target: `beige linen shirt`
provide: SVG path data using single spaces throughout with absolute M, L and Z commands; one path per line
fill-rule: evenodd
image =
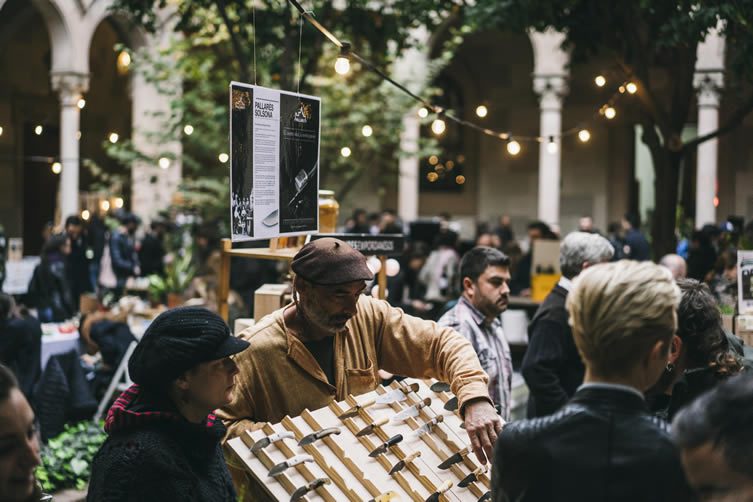
M 488 380 L 470 343 L 462 336 L 451 329 L 440 327 L 435 323 L 407 315 L 386 302 L 363 295 L 359 298 L 357 314 L 346 323 L 346 330 L 334 336 L 334 376 L 336 385 L 332 386 L 317 362 L 300 340 L 287 331 L 283 316 L 284 308 L 274 312 L 239 335 L 252 345 L 234 358 L 240 370 L 231 403 L 217 413 L 228 428 L 226 439 L 237 436 L 245 430 L 260 428 L 265 422 L 276 423 L 287 415 L 295 418 L 305 409 L 314 410 L 324 407 L 333 399 L 342 400 L 350 394 L 357 395 L 372 391 L 379 385 L 378 369 L 382 369 L 395 374 L 419 378 L 435 378 L 449 383 L 459 402 L 460 410 L 470 399 L 481 398 L 489 400 Z

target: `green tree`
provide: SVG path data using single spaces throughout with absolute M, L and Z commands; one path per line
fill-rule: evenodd
M 655 210 L 652 229 L 654 257 L 673 251 L 679 175 L 682 162 L 700 143 L 731 130 L 753 109 L 753 95 L 746 86 L 753 75 L 753 60 L 750 56 L 753 45 L 753 0 L 703 0 L 691 1 L 621 0 L 616 2 L 600 0 L 495 0 L 478 2 L 465 13 L 478 29 L 529 30 L 544 30 L 551 27 L 566 34 L 566 48 L 571 50 L 574 64 L 597 57 L 609 57 L 624 76 L 638 83 L 638 122 L 642 127 L 642 141 L 650 150 L 655 172 Z M 693 81 L 698 46 L 721 19 L 723 23 L 722 32 L 727 41 L 729 70 L 733 80 L 727 87 L 739 96 L 747 88 L 747 97 L 742 100 L 718 131 L 684 142 L 681 135 L 695 100 Z
M 154 31 L 160 21 L 156 11 L 167 6 L 176 9 L 177 21 L 175 27 L 184 37 L 167 51 L 152 57 L 145 53 L 134 56 L 135 71 L 143 71 L 148 80 L 157 83 L 172 100 L 170 115 L 162 117 L 165 126 L 150 133 L 152 143 L 161 144 L 180 137 L 183 143 L 184 186 L 188 205 L 218 201 L 224 206 L 215 208 L 216 215 L 227 214 L 223 208 L 227 201 L 226 183 L 207 182 L 206 178 L 225 180 L 229 165 L 218 162 L 218 154 L 228 150 L 227 109 L 228 83 L 233 80 L 290 90 L 321 96 L 323 104 L 321 151 L 321 185 L 326 188 L 335 188 L 341 201 L 360 178 L 374 179 L 375 190 L 383 191 L 396 176 L 402 115 L 413 106 L 413 102 L 354 61 L 346 77 L 334 73 L 334 63 L 339 51 L 326 38 L 300 17 L 297 11 L 289 2 L 281 0 L 255 0 L 255 9 L 252 1 L 203 0 L 168 2 L 164 0 L 120 0 L 115 7 L 127 13 L 135 24 Z M 435 26 L 457 9 L 453 1 L 396 0 L 387 8 L 374 8 L 373 2 L 352 0 L 339 10 L 330 0 L 302 2 L 321 23 L 343 40 L 349 41 L 356 52 L 386 71 L 405 48 L 412 46 L 409 30 L 422 25 Z M 107 147 L 111 155 L 126 163 L 137 159 L 155 161 L 134 150 L 132 143 L 125 141 Z M 366 123 L 372 127 L 373 135 L 366 137 L 360 132 Z M 351 149 L 352 155 L 346 159 L 339 153 L 344 145 Z M 183 131 L 188 123 L 194 132 L 189 136 Z

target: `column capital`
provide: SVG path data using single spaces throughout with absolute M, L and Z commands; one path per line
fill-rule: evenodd
M 84 93 L 88 91 L 89 83 L 89 74 L 74 72 L 51 72 L 51 82 L 53 90 L 58 92 L 62 107 L 68 107 L 77 106 L 78 101 Z
M 693 82 L 698 94 L 698 107 L 711 107 L 718 108 L 720 104 L 720 92 L 724 85 L 724 76 L 722 71 L 714 70 L 707 70 L 703 71 L 696 71 Z
M 561 109 L 564 96 L 568 93 L 569 89 L 566 74 L 533 74 L 533 88 L 535 93 L 539 95 L 540 101 L 540 105 L 542 109 Z

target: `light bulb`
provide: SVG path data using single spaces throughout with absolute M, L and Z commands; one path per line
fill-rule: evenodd
M 352 152 L 350 148 L 346 146 L 344 147 L 342 147 L 340 151 L 342 157 L 347 158 L 351 156 Z
M 51 167 L 52 172 L 55 174 L 60 174 L 62 170 L 62 166 L 60 162 L 54 162 Z
M 507 144 L 507 150 L 509 154 L 514 156 L 520 153 L 521 149 L 521 145 L 515 140 L 510 140 Z
M 350 63 L 348 58 L 343 56 L 337 58 L 335 65 L 335 71 L 341 75 L 345 75 L 349 72 L 350 68 Z
M 435 172 L 430 172 L 428 173 L 427 174 L 427 179 L 428 181 L 433 183 L 434 182 L 439 178 L 439 175 Z
M 551 154 L 553 154 L 557 153 L 558 149 L 558 145 L 556 141 L 555 141 L 553 137 L 550 137 L 547 144 L 547 152 Z
M 459 175 L 455 177 L 456 184 L 461 185 L 465 183 L 466 179 L 463 175 Z
M 165 157 L 161 157 L 158 161 L 159 167 L 163 169 L 168 169 L 170 166 L 170 159 L 169 159 Z
M 227 163 L 229 159 L 229 155 L 228 154 L 223 152 L 218 155 L 218 159 L 222 164 Z
M 364 125 L 362 128 L 362 134 L 364 137 L 368 137 L 372 136 L 373 132 L 373 130 L 371 126 L 369 125 Z
M 82 134 L 80 130 L 78 132 L 77 130 L 76 136 L 77 140 L 80 140 L 82 136 Z
M 487 116 L 488 112 L 488 111 L 487 107 L 483 105 L 479 105 L 476 109 L 476 114 L 479 118 L 483 118 Z
M 118 71 L 122 76 L 128 72 L 131 62 L 131 58 L 130 54 L 126 51 L 122 51 L 117 55 L 116 66 Z
M 379 285 L 374 285 L 372 288 L 371 292 L 371 296 L 375 298 L 378 298 Z M 389 294 L 389 290 L 385 288 L 385 292 L 384 293 L 386 298 Z
M 375 256 L 371 256 L 371 257 L 367 259 L 367 267 L 371 270 L 374 275 L 378 274 L 381 269 L 381 261 Z
M 90 216 L 90 212 L 87 210 L 83 210 L 81 213 L 81 218 L 86 221 L 89 220 Z
M 446 129 L 446 124 L 444 120 L 440 118 L 436 118 L 432 123 L 431 128 L 433 133 L 437 135 L 440 135 L 444 133 Z
M 587 129 L 583 129 L 578 132 L 578 137 L 581 142 L 585 143 L 589 141 L 591 137 L 590 133 Z
M 3 128 L 4 127 L 0 126 L 0 136 L 2 136 L 3 132 Z
M 122 208 L 124 204 L 124 202 L 123 198 L 119 197 L 118 197 L 114 199 L 114 204 L 116 208 Z
M 391 259 L 386 260 L 386 264 L 385 264 L 387 276 L 392 277 L 397 276 L 400 271 L 400 265 L 398 261 L 393 258 L 389 258 Z
M 423 107 L 419 109 L 417 113 L 420 118 L 425 118 L 427 117 L 429 113 L 427 108 Z
M 84 108 L 86 104 L 86 100 L 82 98 L 80 98 L 77 103 L 77 105 L 79 109 L 83 109 Z
M 189 136 L 194 132 L 194 130 L 193 126 L 189 124 L 184 126 L 184 133 Z
M 39 136 L 40 135 L 43 133 L 43 126 L 41 125 L 37 125 L 34 130 L 35 134 Z
M 628 82 L 626 85 L 626 89 L 628 93 L 633 94 L 634 94 L 637 92 L 638 88 L 636 84 L 632 82 Z
M 437 156 L 435 155 L 431 155 L 428 160 L 431 165 L 435 165 L 438 164 L 439 160 Z
M 109 134 L 109 141 L 114 144 L 118 142 L 119 138 L 119 136 L 117 133 L 113 132 Z
M 596 85 L 599 87 L 602 87 L 606 85 L 606 79 L 604 76 L 600 75 L 597 75 L 594 80 Z
M 606 118 L 611 120 L 611 119 L 615 118 L 616 115 L 616 111 L 614 107 L 609 106 L 604 110 L 604 114 Z
M 100 204 L 101 209 L 106 212 L 107 211 L 110 209 L 110 202 L 107 200 L 102 200 Z

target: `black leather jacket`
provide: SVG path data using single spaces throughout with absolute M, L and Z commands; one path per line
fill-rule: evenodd
M 587 387 L 579 390 L 564 408 L 552 416 L 510 423 L 503 430 L 496 444 L 492 478 L 492 491 L 495 501 L 569 501 L 590 502 L 643 501 L 669 502 L 691 500 L 690 490 L 683 473 L 678 453 L 670 440 L 668 423 L 649 415 L 644 399 L 630 391 L 604 387 Z

